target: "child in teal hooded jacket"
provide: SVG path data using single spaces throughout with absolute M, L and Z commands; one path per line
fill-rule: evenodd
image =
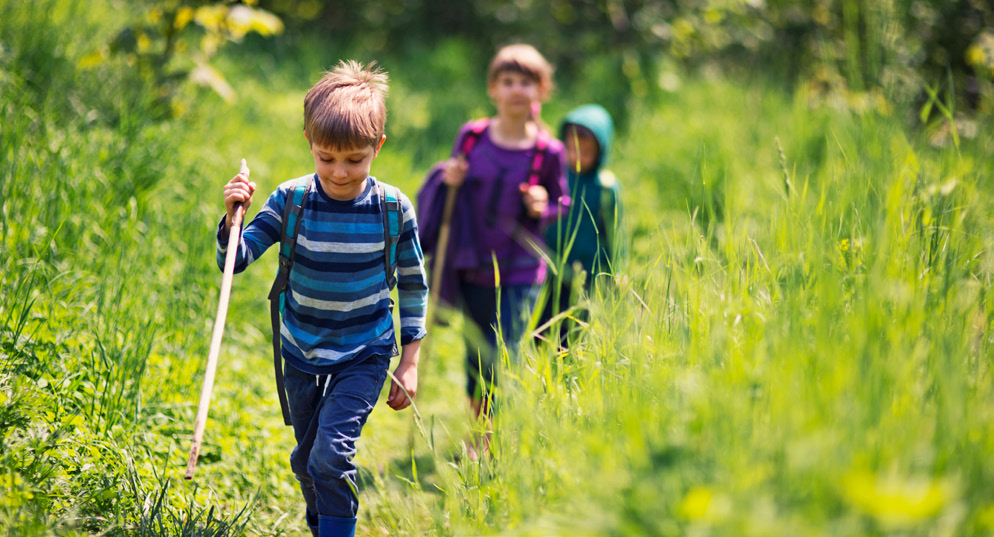
M 614 174 L 605 168 L 614 132 L 614 125 L 610 114 L 599 104 L 587 104 L 571 111 L 562 122 L 559 133 L 566 150 L 569 186 L 573 201 L 569 214 L 561 216 L 557 223 L 548 227 L 544 237 L 561 269 L 560 276 L 549 278 L 549 291 L 542 320 L 543 324 L 559 313 L 568 309 L 574 298 L 575 279 L 581 277 L 581 269 L 586 275 L 581 287 L 589 294 L 596 276 L 615 273 L 617 261 L 623 251 L 619 235 L 621 220 L 620 186 Z M 563 323 L 560 332 L 561 343 L 565 344 L 569 323 Z

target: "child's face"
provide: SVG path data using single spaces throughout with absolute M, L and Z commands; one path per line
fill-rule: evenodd
M 568 169 L 575 172 L 579 162 L 579 172 L 582 173 L 590 171 L 597 165 L 600 155 L 600 150 L 599 145 L 595 137 L 588 132 L 571 127 L 568 127 L 565 132 L 563 142 L 565 146 L 568 165 Z
M 365 181 L 369 174 L 372 162 L 376 157 L 385 139 L 385 134 L 376 146 L 365 146 L 358 148 L 345 149 L 321 146 L 315 143 L 309 143 L 315 166 L 315 170 L 321 182 L 322 187 L 327 194 L 334 199 L 341 200 L 350 200 L 359 196 L 365 189 Z
M 538 81 L 528 75 L 514 71 L 501 71 L 488 86 L 488 94 L 494 102 L 499 115 L 504 115 L 526 117 L 530 114 L 532 102 L 543 99 L 543 92 Z

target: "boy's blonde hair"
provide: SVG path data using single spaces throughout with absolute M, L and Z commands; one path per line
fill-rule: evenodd
M 326 73 L 307 93 L 304 104 L 304 129 L 310 142 L 321 146 L 344 150 L 377 145 L 385 132 L 386 112 L 385 100 L 388 93 L 388 75 L 372 62 L 365 66 L 353 60 L 342 60 L 334 69 Z
M 530 77 L 538 83 L 544 95 L 548 95 L 553 89 L 553 76 L 554 68 L 534 46 L 523 44 L 513 44 L 504 47 L 499 50 L 491 61 L 488 71 L 488 83 L 493 84 L 501 72 L 517 72 Z

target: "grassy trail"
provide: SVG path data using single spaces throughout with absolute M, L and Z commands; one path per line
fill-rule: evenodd
M 480 466 L 453 463 L 453 444 L 467 433 L 461 394 L 459 324 L 438 331 L 421 376 L 420 409 L 434 452 L 409 417 L 379 406 L 371 417 L 357 460 L 364 474 L 362 533 L 370 535 L 442 533 L 541 535 L 680 534 L 688 530 L 763 534 L 812 533 L 815 526 L 836 533 L 908 531 L 927 536 L 950 524 L 982 531 L 990 499 L 985 491 L 992 395 L 988 385 L 990 358 L 990 220 L 986 211 L 990 140 L 981 136 L 960 149 L 938 149 L 908 138 L 891 117 L 809 108 L 802 93 L 793 101 L 776 92 L 694 81 L 660 108 L 642 113 L 620 144 L 613 168 L 623 178 L 633 253 L 624 271 L 628 283 L 592 301 L 593 325 L 568 357 L 527 346 L 501 421 L 494 460 Z M 373 173 L 414 192 L 420 172 L 387 146 Z M 242 319 L 246 348 L 264 349 L 265 318 Z M 294 509 L 296 498 L 281 489 L 269 518 Z M 240 283 L 242 289 L 263 289 L 271 274 L 258 270 Z M 264 312 L 260 295 L 236 311 Z M 759 110 L 760 122 L 741 122 L 742 109 Z M 294 101 L 273 94 L 256 103 Z
M 913 110 L 894 104 L 872 110 L 817 101 L 803 88 L 790 94 L 758 79 L 748 82 L 688 75 L 656 104 L 632 102 L 630 127 L 620 138 L 610 165 L 622 182 L 631 252 L 618 280 L 587 301 L 592 321 L 567 355 L 528 343 L 508 376 L 491 458 L 475 465 L 452 456 L 467 433 L 459 319 L 433 332 L 430 352 L 421 360 L 419 422 L 379 404 L 368 422 L 356 460 L 362 471 L 360 535 L 910 535 L 989 535 L 994 529 L 994 411 L 991 280 L 994 269 L 994 129 L 983 117 L 954 144 L 950 123 L 939 121 L 920 133 L 905 126 Z M 217 65 L 238 91 L 236 104 L 202 94 L 179 121 L 163 121 L 155 115 L 154 94 L 123 61 L 82 71 L 87 40 L 107 35 L 110 7 L 53 2 L 52 21 L 73 21 L 74 34 L 16 4 L 0 3 L 0 115 L 0 527 L 15 535 L 297 535 L 304 530 L 298 492 L 287 463 L 293 434 L 281 424 L 271 373 L 267 292 L 276 268 L 271 251 L 235 281 L 217 383 L 196 481 L 182 481 L 220 277 L 214 262 L 213 228 L 221 213 L 221 187 L 246 157 L 260 192 L 250 218 L 277 184 L 312 169 L 299 124 L 304 91 L 331 53 L 313 46 L 291 66 L 270 58 L 220 57 Z M 457 125 L 488 110 L 480 84 L 459 79 L 441 89 L 387 58 L 383 64 L 393 73 L 388 139 L 372 173 L 413 195 L 432 160 L 443 156 Z M 455 46 L 440 50 L 418 64 L 471 72 Z M 551 125 L 573 104 L 563 91 L 544 113 Z

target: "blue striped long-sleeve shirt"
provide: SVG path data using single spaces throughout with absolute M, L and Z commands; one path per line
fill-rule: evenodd
M 375 354 L 397 356 L 396 339 L 385 269 L 383 216 L 375 178 L 369 177 L 364 192 L 351 201 L 335 200 L 324 193 L 315 174 L 303 209 L 281 325 L 282 356 L 292 366 L 312 374 L 335 373 L 347 364 Z M 413 205 L 407 197 L 400 193 L 404 224 L 396 249 L 401 344 L 405 345 L 426 336 L 425 321 L 428 289 Z M 261 211 L 242 231 L 234 272 L 241 272 L 270 246 L 279 243 L 284 204 L 296 185 L 296 179 L 284 183 L 269 197 Z M 227 249 L 223 218 L 218 231 L 217 263 L 222 269 Z

